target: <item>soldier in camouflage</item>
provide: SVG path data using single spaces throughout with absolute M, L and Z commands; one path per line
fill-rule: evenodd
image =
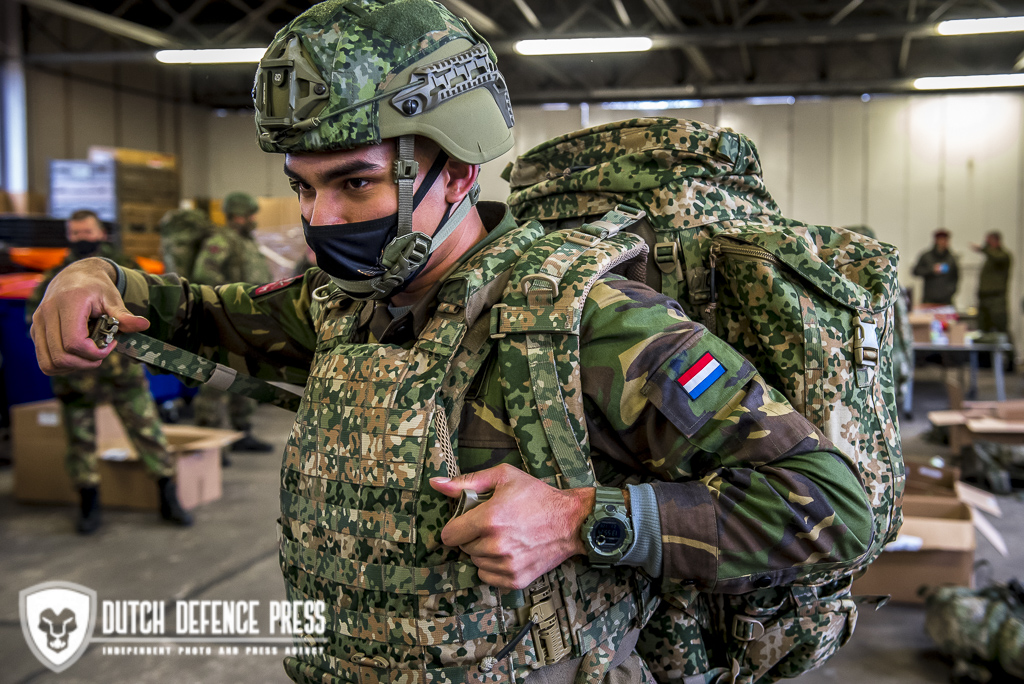
M 286 171 L 298 194 L 307 242 L 316 253 L 318 269 L 266 287 L 234 283 L 213 288 L 170 276 L 149 276 L 95 259 L 61 275 L 35 316 L 32 332 L 41 365 L 48 374 L 95 366 L 109 353 L 86 340 L 85 311 L 102 311 L 118 317 L 125 331 L 140 331 L 259 377 L 306 386 L 281 470 L 281 560 L 289 599 L 323 598 L 331 611 L 322 652 L 310 648 L 284 662 L 296 682 L 533 681 L 652 681 L 633 645 L 652 608 L 651 577 L 675 581 L 699 591 L 732 593 L 789 582 L 815 569 L 852 567 L 871 544 L 872 515 L 854 465 L 764 381 L 742 357 L 683 313 L 678 304 L 637 282 L 610 274 L 599 279 L 566 316 L 579 321 L 579 357 L 559 380 L 577 388 L 598 486 L 568 486 L 557 477 L 536 478 L 531 463 L 547 459 L 513 429 L 529 396 L 515 379 L 528 359 L 498 360 L 497 303 L 517 261 L 546 240 L 539 223 L 517 224 L 503 204 L 476 201 L 479 166 L 512 148 L 512 115 L 505 86 L 488 46 L 469 25 L 430 0 L 364 1 L 315 5 L 279 32 L 260 65 L 255 91 L 260 146 L 286 156 Z M 450 505 L 466 490 L 489 494 L 489 499 L 453 519 Z M 596 538 L 588 533 L 616 517 L 629 534 Z
M 102 521 L 99 497 L 100 478 L 97 467 L 95 408 L 99 403 L 110 402 L 115 409 L 142 462 L 157 481 L 162 518 L 178 525 L 190 525 L 193 517 L 181 508 L 174 483 L 175 463 L 162 430 L 157 411 L 141 366 L 120 354 L 107 359 L 95 369 L 80 371 L 52 378 L 53 391 L 61 402 L 68 447 L 66 462 L 67 471 L 80 496 L 80 514 L 77 524 L 78 533 L 91 534 L 98 529 Z M 69 254 L 63 264 L 47 272 L 27 303 L 25 312 L 30 316 L 36 310 L 48 285 L 59 272 L 76 261 L 92 256 L 107 258 L 126 268 L 140 268 L 135 261 L 114 248 L 108 240 L 106 229 L 93 211 L 83 210 L 73 213 L 66 225 L 70 247 Z
M 1008 333 L 1008 317 L 1007 292 L 1012 263 L 1012 256 L 1003 246 L 1001 233 L 993 231 L 987 234 L 984 245 L 972 245 L 973 249 L 985 255 L 985 261 L 980 272 L 978 287 L 978 328 L 985 333 Z
M 258 210 L 258 204 L 252 196 L 242 192 L 233 192 L 226 196 L 222 205 L 228 225 L 219 228 L 203 242 L 191 271 L 191 280 L 196 283 L 212 286 L 241 282 L 260 285 L 270 282 L 271 275 L 266 258 L 259 250 L 259 245 L 252 236 L 257 226 L 254 217 Z M 225 402 L 231 429 L 244 432 L 245 436 L 232 445 L 232 450 L 241 451 L 270 452 L 272 445 L 255 437 L 252 433 L 252 419 L 256 406 L 255 400 L 236 394 L 228 394 L 203 384 L 193 402 L 196 424 L 205 427 L 221 427 Z

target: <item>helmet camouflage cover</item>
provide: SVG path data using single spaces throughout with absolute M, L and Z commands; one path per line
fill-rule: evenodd
M 259 206 L 256 200 L 249 194 L 242 192 L 232 192 L 225 197 L 222 206 L 224 213 L 228 216 L 251 216 L 259 211 Z
M 470 25 L 431 0 L 328 0 L 299 15 L 279 32 L 261 60 L 253 91 L 259 143 L 263 151 L 283 153 L 344 150 L 407 135 L 421 135 L 435 141 L 453 158 L 478 165 L 511 150 L 513 118 L 507 88 L 489 46 Z

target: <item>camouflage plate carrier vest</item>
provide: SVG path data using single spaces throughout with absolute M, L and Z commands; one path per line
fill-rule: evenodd
M 891 351 L 898 256 L 894 247 L 845 230 L 806 224 L 784 218 L 765 187 L 755 146 L 746 136 L 702 123 L 649 117 L 581 130 L 541 144 L 520 157 L 503 172 L 513 191 L 508 202 L 519 220 L 541 220 L 549 228 L 572 226 L 621 204 L 641 208 L 648 217 L 629 229 L 643 236 L 651 247 L 647 283 L 680 303 L 686 312 L 747 357 L 764 377 L 856 463 L 874 513 L 873 541 L 857 569 L 865 567 L 896 534 L 900 525 L 904 472 L 896 416 Z M 852 635 L 857 609 L 849 597 L 850 572 L 818 575 L 811 586 L 772 588 L 740 596 L 698 595 L 691 590 L 665 591 L 664 602 L 637 646 L 660 682 L 737 681 L 769 681 L 797 675 L 820 664 Z
M 648 617 L 657 600 L 632 568 L 592 569 L 583 561 L 569 560 L 519 592 L 482 584 L 468 556 L 441 544 L 440 532 L 452 514 L 450 500 L 430 488 L 428 478 L 458 474 L 458 428 L 466 390 L 499 339 L 499 363 L 508 362 L 517 344 L 559 355 L 576 346 L 582 302 L 597 276 L 638 256 L 641 274 L 647 247 L 634 235 L 619 234 L 612 223 L 546 237 L 540 224 L 532 222 L 506 234 L 468 259 L 440 288 L 438 309 L 411 347 L 352 342 L 364 305 L 342 296 L 330 285 L 317 291 L 311 313 L 319 331 L 319 341 L 304 398 L 286 448 L 282 472 L 280 557 L 289 600 L 324 600 L 329 618 L 322 653 L 286 658 L 286 671 L 297 682 L 388 684 L 517 682 L 539 666 L 582 656 L 576 682 L 595 684 L 605 675 L 621 637 Z M 543 430 L 535 430 L 537 411 L 520 406 L 514 414 L 526 470 L 557 484 L 594 480 L 588 460 L 573 460 L 573 472 L 561 473 Z M 578 440 L 571 433 L 551 438 L 567 450 Z M 519 304 L 531 297 L 539 304 L 532 313 Z M 561 340 L 524 341 L 535 334 Z M 505 305 L 491 308 L 504 289 Z M 569 430 L 569 418 L 552 418 Z M 559 377 L 571 387 L 579 378 Z M 556 372 L 549 363 L 537 372 Z

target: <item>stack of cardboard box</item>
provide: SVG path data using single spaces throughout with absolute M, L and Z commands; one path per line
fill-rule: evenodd
M 925 600 L 919 593 L 920 588 L 947 584 L 972 586 L 976 541 L 975 530 L 981 532 L 1001 554 L 1007 555 L 1006 542 L 981 511 L 998 517 L 1002 513 L 994 496 L 960 481 L 958 469 L 931 464 L 907 461 L 907 486 L 903 503 L 904 522 L 897 540 L 888 546 L 862 577 L 853 584 L 854 595 L 891 595 L 893 601 L 921 603 Z
M 22 502 L 77 504 L 78 495 L 66 472 L 64 464 L 67 445 L 60 404 L 56 399 L 13 405 L 11 412 L 15 499 Z M 119 507 L 148 510 L 157 508 L 158 500 L 155 484 L 135 452 L 113 408 L 102 404 L 96 411 L 101 503 L 105 507 Z M 177 458 L 177 481 L 179 500 L 186 510 L 220 498 L 222 491 L 220 450 L 244 436 L 242 432 L 178 425 L 164 425 L 164 431 Z

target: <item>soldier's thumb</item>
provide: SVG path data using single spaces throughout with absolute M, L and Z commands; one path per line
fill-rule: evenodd
M 460 475 L 453 478 L 435 477 L 430 479 L 431 486 L 437 491 L 450 497 L 458 497 L 463 490 L 468 489 L 479 493 L 492 490 L 497 483 L 493 468 L 482 471 Z
M 107 314 L 117 319 L 119 324 L 118 329 L 123 332 L 138 332 L 146 330 L 150 327 L 150 322 L 146 318 L 132 314 L 125 308 L 123 304 L 112 304 L 106 308 Z

